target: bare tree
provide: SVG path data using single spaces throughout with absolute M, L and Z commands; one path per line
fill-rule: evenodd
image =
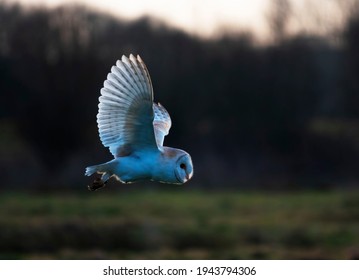
M 279 42 L 283 40 L 287 34 L 288 22 L 291 15 L 291 6 L 289 1 L 287 0 L 272 0 L 271 5 L 268 16 L 268 20 L 269 26 L 273 35 L 273 38 L 275 42 Z

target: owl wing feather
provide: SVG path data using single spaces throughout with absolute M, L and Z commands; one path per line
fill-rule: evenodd
M 158 147 L 162 147 L 163 146 L 164 138 L 169 132 L 172 123 L 171 120 L 170 116 L 166 109 L 159 103 L 157 104 L 153 103 L 154 117 L 153 125 L 155 133 L 156 142 Z
M 162 121 L 161 117 L 156 117 L 158 113 L 153 113 L 161 110 L 153 109 L 158 105 L 153 105 L 153 90 L 152 85 L 148 71 L 143 61 L 139 56 L 135 57 L 131 54 L 128 59 L 125 55 L 113 66 L 104 83 L 99 100 L 99 111 L 97 115 L 97 120 L 100 138 L 104 146 L 108 147 L 113 156 L 117 157 L 126 155 L 137 149 L 145 148 L 157 148 L 159 133 L 164 134 L 167 130 L 162 129 Z M 154 126 L 161 127 L 154 129 Z M 163 144 L 163 136 L 161 136 Z

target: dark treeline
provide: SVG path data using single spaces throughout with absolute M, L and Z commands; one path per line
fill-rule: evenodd
M 31 186 L 42 187 L 84 186 L 89 180 L 83 176 L 85 166 L 110 160 L 110 154 L 101 144 L 97 133 L 96 120 L 98 97 L 104 80 L 110 68 L 121 55 L 140 54 L 148 66 L 153 82 L 156 100 L 161 102 L 171 114 L 173 126 L 165 141 L 165 145 L 183 148 L 192 154 L 195 167 L 194 185 L 214 188 L 227 186 L 276 188 L 321 187 L 348 185 L 358 183 L 359 145 L 359 17 L 349 18 L 337 45 L 317 36 L 301 35 L 283 38 L 271 45 L 257 45 L 250 34 L 225 35 L 216 39 L 201 39 L 171 28 L 150 18 L 127 22 L 77 6 L 67 6 L 49 10 L 39 8 L 27 10 L 17 5 L 8 5 L 0 3 L 0 87 L 1 99 L 0 122 L 0 155 L 1 187 Z

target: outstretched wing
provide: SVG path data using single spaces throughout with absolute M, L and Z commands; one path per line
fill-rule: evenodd
M 148 71 L 140 56 L 135 57 L 131 54 L 129 58 L 122 56 L 122 59 L 117 61 L 116 65 L 111 68 L 111 73 L 109 73 L 104 83 L 99 100 L 99 112 L 97 116 L 97 120 L 100 138 L 104 146 L 109 148 L 114 157 L 124 156 L 130 153 L 134 150 L 149 147 L 157 148 L 154 131 L 153 123 L 154 119 L 153 104 L 153 89 Z
M 171 119 L 167 111 L 160 103 L 156 104 L 154 102 L 153 107 L 154 112 L 155 116 L 154 118 L 153 125 L 157 144 L 158 148 L 163 146 L 164 138 L 169 132 L 171 125 Z

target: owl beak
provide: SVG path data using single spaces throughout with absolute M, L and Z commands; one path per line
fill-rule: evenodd
M 186 181 L 190 180 L 193 174 L 191 171 L 190 173 L 186 173 Z

